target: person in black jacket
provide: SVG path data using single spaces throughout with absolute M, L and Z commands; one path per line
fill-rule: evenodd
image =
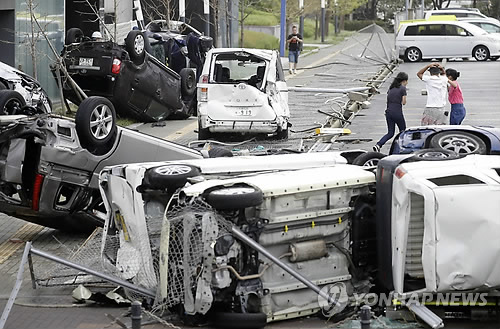
M 287 41 L 289 53 L 288 58 L 289 56 L 289 73 L 291 74 L 295 74 L 299 56 L 300 55 L 301 45 L 302 41 L 303 43 L 302 36 L 298 33 L 297 32 L 297 26 L 294 25 L 292 28 L 292 34 L 291 34 L 287 37 Z

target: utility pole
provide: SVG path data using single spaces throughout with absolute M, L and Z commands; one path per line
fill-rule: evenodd
M 179 20 L 183 22 L 185 22 L 185 0 L 179 0 Z
M 286 0 L 281 0 L 280 22 L 280 56 L 283 57 L 285 56 L 285 52 L 286 32 Z
M 325 39 L 325 4 L 326 0 L 321 0 L 321 25 L 320 23 L 321 29 L 321 42 L 324 43 Z
M 209 0 L 203 0 L 204 2 L 204 12 L 206 24 L 205 29 L 205 34 L 208 36 L 210 36 L 210 5 Z
M 408 20 L 409 18 L 409 0 L 405 0 L 405 19 Z
M 302 37 L 303 39 L 304 35 L 304 0 L 299 0 L 300 17 L 299 28 L 299 33 Z

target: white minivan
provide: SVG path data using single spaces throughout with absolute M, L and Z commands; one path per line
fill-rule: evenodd
M 206 60 L 198 84 L 198 139 L 203 140 L 213 137 L 213 133 L 263 134 L 274 135 L 280 139 L 287 138 L 290 114 L 288 104 L 288 90 L 279 55 L 276 51 L 270 50 L 239 48 L 214 48 L 207 53 Z
M 396 39 L 396 47 L 399 51 L 399 57 L 409 62 L 417 62 L 423 59 L 442 58 L 454 58 L 459 57 L 466 58 L 473 57 L 478 61 L 495 60 L 500 57 L 500 36 L 495 34 L 489 34 L 482 29 L 472 24 L 461 21 L 422 21 L 402 25 L 398 32 Z

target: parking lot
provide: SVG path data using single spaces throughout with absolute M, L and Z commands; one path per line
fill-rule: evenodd
M 84 307 L 73 304 L 70 288 L 41 288 L 34 291 L 31 287 L 29 272 L 25 271 L 24 282 L 15 306 L 7 322 L 7 328 L 69 328 L 116 328 L 121 327 L 104 314 L 120 317 L 126 312 L 126 308 L 92 306 Z M 305 86 L 315 88 L 347 88 L 364 86 L 366 81 L 381 67 L 375 58 L 384 56 L 384 47 L 374 42 L 367 52 L 363 44 L 368 42 L 370 34 L 357 34 L 354 38 L 339 45 L 323 48 L 317 52 L 301 58 L 298 75 L 288 76 L 287 82 L 289 86 Z M 4 305 L 13 286 L 25 241 L 32 240 L 36 248 L 65 257 L 74 252 L 87 237 L 83 235 L 70 235 L 24 222 L 1 214 L 0 219 L 1 232 L 0 239 L 0 272 L 4 274 L 0 287 L 0 308 Z M 498 87 L 500 83 L 499 62 L 482 62 L 457 60 L 447 62 L 446 66 L 461 71 L 460 82 L 463 91 L 467 114 L 463 124 L 500 126 L 500 117 L 498 113 Z M 386 92 L 391 78 L 378 89 L 380 93 L 370 100 L 371 106 L 358 114 L 350 126 L 352 134 L 342 137 L 334 145 L 334 149 L 358 149 L 371 150 L 372 144 L 386 132 L 384 112 Z M 326 121 L 327 117 L 316 110 L 320 109 L 328 112 L 329 108 L 324 101 L 341 95 L 335 94 L 290 92 L 289 98 L 292 127 L 295 131 L 301 131 Z M 408 126 L 419 125 L 426 98 L 420 93 L 424 86 L 415 74 L 426 62 L 400 64 L 397 70 L 407 72 L 409 77 L 407 105 L 403 108 Z M 138 130 L 185 144 L 195 139 L 196 118 L 183 121 L 167 121 L 165 126 L 135 125 Z M 269 328 L 327 328 L 337 326 L 331 322 L 314 317 L 274 323 Z M 249 148 L 261 145 L 265 148 L 296 147 L 302 139 L 308 137 L 309 132 L 291 133 L 289 140 L 280 142 L 257 141 L 249 143 Z M 42 274 L 51 269 L 53 263 L 34 258 L 35 270 Z M 384 35 L 387 39 L 385 46 L 391 45 L 391 35 Z M 390 146 L 389 142 L 381 151 L 387 153 Z M 359 56 L 363 53 L 373 60 Z M 369 51 L 377 53 L 370 56 Z

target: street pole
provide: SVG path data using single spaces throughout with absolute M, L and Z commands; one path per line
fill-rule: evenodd
M 405 19 L 408 20 L 409 18 L 409 0 L 405 0 Z
M 304 5 L 304 0 L 299 0 L 299 4 L 300 14 L 301 12 L 300 16 L 299 29 L 299 33 L 302 37 L 303 39 L 304 35 L 304 17 L 303 13 Z
M 281 57 L 285 57 L 285 51 L 286 31 L 286 0 L 281 0 L 280 24 L 280 55 Z
M 179 0 L 179 20 L 183 22 L 185 22 L 185 0 Z
M 339 17 L 338 13 L 337 0 L 334 0 L 334 6 L 335 12 L 334 19 L 335 29 L 334 27 L 335 33 L 336 34 L 340 33 L 339 32 L 339 24 L 338 19 Z
M 422 0 L 421 2 L 422 14 L 421 18 L 424 19 L 425 15 L 425 0 Z
M 325 4 L 326 0 L 321 0 L 321 25 L 320 23 L 321 29 L 321 42 L 324 43 L 325 39 Z
M 210 36 L 210 11 L 209 0 L 204 0 L 204 12 L 206 24 L 205 28 L 205 32 L 206 36 Z

